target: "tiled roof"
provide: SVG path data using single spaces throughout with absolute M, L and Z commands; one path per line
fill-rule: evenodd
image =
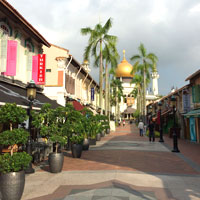
M 0 9 L 2 5 L 6 10 L 9 14 L 9 11 L 13 16 L 14 14 L 14 17 L 18 19 L 19 22 L 24 25 L 27 29 L 31 31 L 40 42 L 46 46 L 49 47 L 51 46 L 43 36 L 28 22 L 16 9 L 5 0 L 0 0 Z

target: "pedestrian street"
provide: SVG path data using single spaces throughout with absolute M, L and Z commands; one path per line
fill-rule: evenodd
M 191 163 L 186 161 L 186 156 L 182 154 L 172 153 L 169 145 L 164 143 L 159 143 L 157 137 L 155 142 L 150 142 L 146 136 L 140 137 L 138 129 L 135 125 L 126 124 L 125 127 L 118 127 L 116 131 L 109 134 L 104 137 L 94 146 L 90 146 L 89 151 L 84 151 L 80 159 L 74 159 L 69 152 L 65 152 L 65 157 L 63 169 L 61 173 L 53 174 L 48 172 L 48 166 L 45 168 L 37 168 L 36 173 L 27 176 L 25 188 L 22 200 L 116 200 L 143 200 L 174 199 L 186 200 L 190 199 L 195 200 L 200 199 L 200 171 L 192 167 Z

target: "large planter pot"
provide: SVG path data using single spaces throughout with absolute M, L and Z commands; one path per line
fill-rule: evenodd
M 91 137 L 89 140 L 89 145 L 96 145 L 96 138 L 92 139 Z
M 101 140 L 101 134 L 99 132 L 96 136 L 96 140 L 99 141 Z
M 20 200 L 22 196 L 24 190 L 25 180 L 25 172 L 23 171 L 19 171 L 21 172 L 12 172 L 0 175 L 0 189 L 2 196 L 2 200 Z
M 101 137 L 104 137 L 105 135 L 104 131 L 101 132 Z
M 110 133 L 110 129 L 106 129 L 106 134 L 109 134 Z
M 72 144 L 72 149 L 71 147 L 72 153 L 73 158 L 80 158 L 82 153 L 82 146 L 83 148 L 82 144 Z
M 63 153 L 57 153 L 53 152 L 49 154 L 49 160 L 48 158 L 49 164 L 49 168 L 51 173 L 57 173 L 61 172 L 63 167 L 64 157 Z
M 83 142 L 83 150 L 88 150 L 89 148 L 89 139 L 85 138 Z

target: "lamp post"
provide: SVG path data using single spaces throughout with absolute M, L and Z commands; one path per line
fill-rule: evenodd
M 160 115 L 160 124 L 159 128 L 160 134 L 160 138 L 159 142 L 164 142 L 163 137 L 163 130 L 162 117 L 161 109 L 162 107 L 162 102 L 161 101 L 159 102 L 158 103 Z
M 175 129 L 176 125 L 175 115 L 176 109 L 176 97 L 173 95 L 172 94 L 170 101 L 171 105 L 173 109 L 173 122 L 174 120 L 173 127 L 173 148 L 172 152 L 178 152 L 176 153 L 180 152 L 178 148 L 178 139 L 177 134 Z
M 29 155 L 32 156 L 32 142 L 31 129 L 31 125 L 32 119 L 31 112 L 33 104 L 33 101 L 36 97 L 36 91 L 37 89 L 34 81 L 32 79 L 29 84 L 28 84 L 26 88 L 27 90 L 27 97 L 29 100 L 29 109 L 28 113 L 29 117 L 29 134 L 28 141 L 26 146 L 26 150 Z M 28 168 L 25 170 L 26 174 L 30 174 L 35 172 L 35 171 L 32 167 L 32 162 L 30 162 Z

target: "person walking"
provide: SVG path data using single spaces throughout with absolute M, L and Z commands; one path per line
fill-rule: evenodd
M 155 141 L 155 137 L 154 128 L 155 128 L 154 124 L 152 120 L 150 120 L 150 122 L 148 126 L 149 132 L 149 139 L 150 143 L 152 140 L 154 142 Z
M 140 136 L 143 136 L 144 127 L 144 123 L 142 121 L 141 119 L 138 125 L 139 130 L 140 132 Z

